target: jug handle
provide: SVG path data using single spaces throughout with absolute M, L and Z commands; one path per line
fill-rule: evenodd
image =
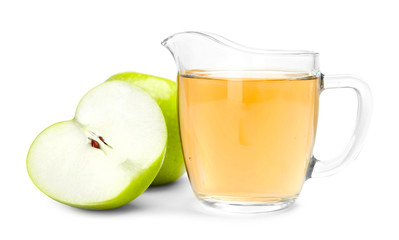
M 307 178 L 322 177 L 332 175 L 339 171 L 350 162 L 354 160 L 358 155 L 361 149 L 363 143 L 370 123 L 372 110 L 372 95 L 369 86 L 363 81 L 357 77 L 346 75 L 332 75 L 326 76 L 322 74 L 321 76 L 322 90 L 342 88 L 352 88 L 357 94 L 358 103 L 356 124 L 352 135 L 343 152 L 334 158 L 325 161 L 319 160 L 312 155 L 308 171 Z

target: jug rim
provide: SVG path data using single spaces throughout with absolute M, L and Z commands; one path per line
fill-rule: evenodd
M 244 45 L 237 43 L 217 34 L 207 32 L 191 31 L 182 31 L 184 32 L 179 32 L 172 35 L 163 40 L 161 44 L 166 47 L 169 41 L 174 38 L 183 35 L 199 35 L 207 38 L 216 42 L 220 44 L 239 51 L 256 54 L 273 55 L 296 56 L 316 56 L 320 54 L 317 52 L 306 50 L 292 50 L 270 49 L 265 49 L 248 47 Z

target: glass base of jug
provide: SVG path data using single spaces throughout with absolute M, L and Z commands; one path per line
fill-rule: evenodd
M 290 198 L 278 199 L 273 199 L 269 201 L 254 201 L 247 201 L 225 200 L 220 197 L 213 197 L 197 195 L 197 197 L 202 205 L 208 208 L 225 211 L 225 212 L 238 213 L 264 213 L 278 211 L 286 209 L 293 205 L 297 197 Z

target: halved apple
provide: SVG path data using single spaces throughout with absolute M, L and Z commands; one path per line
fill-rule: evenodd
M 118 81 L 104 83 L 92 89 L 83 97 L 78 106 L 73 120 L 57 123 L 49 127 L 39 134 L 32 144 L 27 157 L 27 170 L 34 184 L 43 192 L 50 197 L 60 202 L 73 206 L 91 209 L 107 209 L 119 207 L 131 201 L 141 194 L 153 181 L 162 165 L 167 142 L 167 131 L 165 121 L 161 110 L 155 100 L 143 90 L 130 84 Z

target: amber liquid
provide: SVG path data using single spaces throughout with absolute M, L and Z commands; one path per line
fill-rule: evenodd
M 314 142 L 317 121 L 320 83 L 319 79 L 300 74 L 292 75 L 273 74 L 267 72 L 252 74 L 241 72 L 233 73 L 191 71 L 178 77 L 179 89 L 179 119 L 184 156 L 187 170 L 194 192 L 200 197 L 210 197 L 215 199 L 228 200 L 270 202 L 293 198 L 298 195 L 304 182 Z

